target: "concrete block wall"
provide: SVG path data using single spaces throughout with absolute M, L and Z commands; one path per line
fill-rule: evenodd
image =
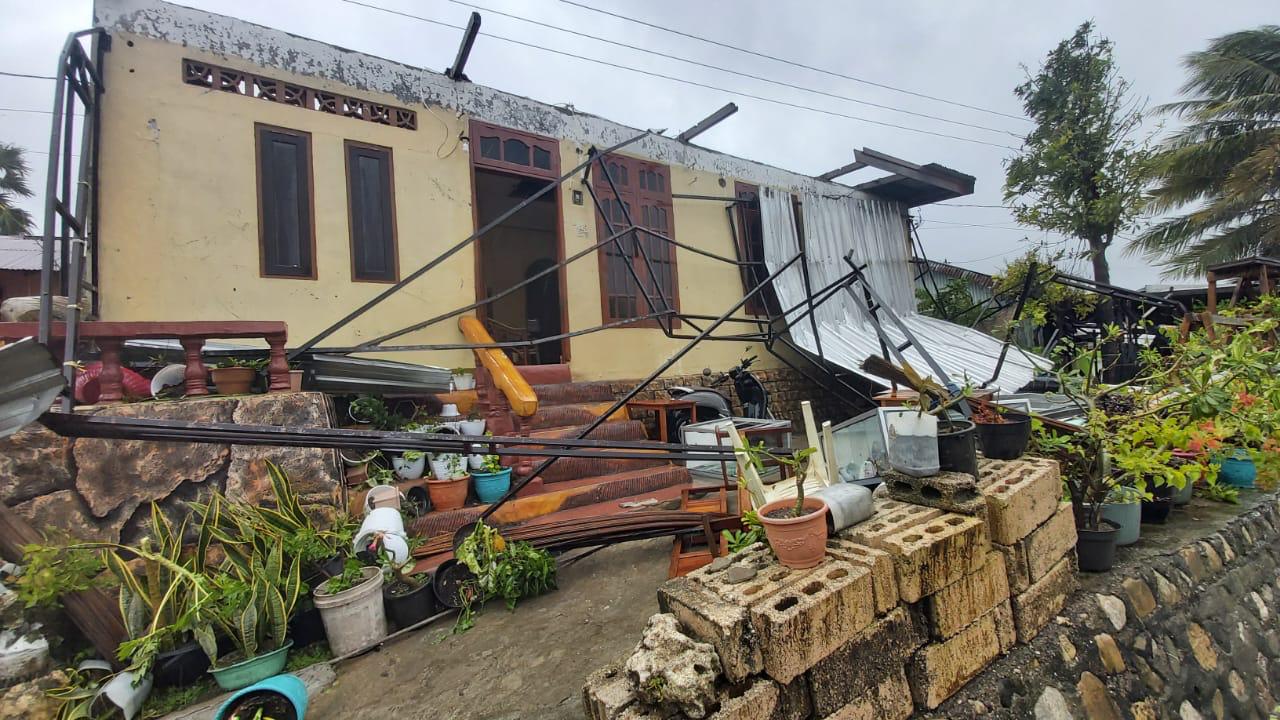
M 969 516 L 892 500 L 879 500 L 873 517 L 829 540 L 827 558 L 814 569 L 793 570 L 777 565 L 762 544 L 665 584 L 658 590 L 660 610 L 673 615 L 688 635 L 712 645 L 721 660 L 723 676 L 712 717 L 720 720 L 899 719 L 936 708 L 1023 638 L 1031 638 L 1059 611 L 1074 583 L 1074 529 L 1063 534 L 1056 492 L 1060 482 L 1056 463 L 1029 460 L 983 466 L 980 492 L 985 503 Z M 607 669 L 590 678 L 584 690 L 584 707 L 592 720 L 659 717 L 642 702 L 629 678 Z M 1029 506 L 1035 513 L 1030 520 L 1020 517 Z M 1052 502 L 1042 500 L 1050 486 L 1054 491 Z

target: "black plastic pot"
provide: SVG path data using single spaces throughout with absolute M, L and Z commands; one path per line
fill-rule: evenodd
M 977 423 L 977 433 L 985 457 L 990 459 L 1011 460 L 1022 456 L 1026 449 L 1030 436 L 1031 427 L 1029 418 L 1011 419 L 1003 423 Z
M 1091 572 L 1103 572 L 1109 570 L 1114 565 L 1116 550 L 1116 538 L 1118 527 L 1109 521 L 1103 519 L 1100 530 L 1093 530 L 1082 528 L 1077 528 L 1077 543 L 1076 548 L 1080 570 Z
M 295 648 L 301 648 L 327 639 L 322 619 L 318 610 L 308 596 L 305 600 L 305 606 L 301 607 L 290 620 L 288 626 L 288 637 L 294 641 Z M 300 599 L 300 605 L 304 604 L 304 600 Z
M 938 426 L 939 470 L 969 473 L 976 477 L 978 473 L 977 456 L 977 443 L 974 423 L 966 420 L 942 420 Z
M 432 586 L 434 594 L 439 603 L 445 608 L 458 609 L 462 608 L 463 604 L 461 597 L 462 585 L 475 577 L 467 567 L 453 559 L 445 560 L 437 569 L 433 577 Z
M 1168 518 L 1171 513 L 1174 506 L 1174 500 L 1171 498 L 1148 501 L 1142 501 L 1141 506 L 1141 522 L 1145 524 L 1162 524 L 1167 522 Z
M 179 687 L 191 684 L 205 677 L 210 664 L 210 660 L 199 644 L 193 641 L 172 650 L 158 653 L 153 668 L 155 686 L 161 687 Z
M 431 578 L 426 580 L 422 585 L 406 593 L 397 595 L 391 593 L 391 587 L 387 586 L 383 588 L 384 603 L 388 617 L 399 630 L 412 626 L 439 611 Z

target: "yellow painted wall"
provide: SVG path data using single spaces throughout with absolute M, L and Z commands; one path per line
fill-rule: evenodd
M 101 159 L 101 252 L 102 318 L 112 320 L 287 320 L 294 344 L 303 341 L 388 286 L 351 281 L 343 141 L 349 139 L 393 148 L 400 274 L 404 276 L 474 231 L 468 152 L 454 141 L 468 122 L 442 107 L 417 105 L 419 130 L 411 131 L 182 84 L 181 59 L 187 57 L 403 107 L 401 100 L 213 55 L 134 35 L 116 33 L 106 60 Z M 312 134 L 317 280 L 259 277 L 254 123 L 267 123 Z M 473 252 L 466 248 L 329 339 L 325 345 L 351 345 L 475 300 Z M 571 340 L 572 373 L 579 379 L 631 378 L 646 374 L 685 344 L 654 329 L 611 329 Z M 737 268 L 677 248 L 680 303 L 683 311 L 718 315 L 743 295 Z M 674 233 L 679 240 L 732 258 L 734 253 L 723 204 L 709 201 L 675 200 Z M 601 323 L 598 263 L 591 255 L 569 265 L 567 278 L 570 331 Z M 568 181 L 561 191 L 566 251 L 571 254 L 596 242 L 596 226 L 589 198 L 579 207 L 570 198 L 579 181 Z M 705 342 L 669 370 L 670 374 L 696 373 L 706 366 L 720 371 L 748 353 L 746 342 Z M 731 196 L 734 180 L 675 166 L 671 170 L 672 192 Z M 468 351 L 393 354 L 382 357 L 449 366 L 474 364 Z M 405 344 L 461 342 L 455 320 L 400 338 Z M 586 148 L 561 141 L 562 168 L 569 169 L 584 160 Z M 763 367 L 774 366 L 774 359 L 755 346 Z

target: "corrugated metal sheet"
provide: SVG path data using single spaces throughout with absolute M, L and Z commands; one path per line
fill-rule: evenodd
M 0 235 L 0 270 L 16 270 L 37 271 L 41 270 L 42 264 L 41 238 L 30 236 L 8 236 Z M 56 270 L 58 265 L 58 258 L 55 252 L 54 264 Z
M 835 198 L 809 194 L 803 198 L 806 262 L 812 287 L 818 289 L 838 279 L 850 269 L 842 258 L 851 251 L 856 259 L 867 264 L 866 276 L 883 299 L 954 382 L 984 383 L 993 375 L 1002 342 L 983 332 L 916 313 L 911 268 L 901 215 L 892 203 L 853 197 Z M 865 376 L 859 367 L 868 356 L 881 354 L 879 337 L 865 315 L 865 310 L 850 292 L 838 293 L 815 312 L 824 358 Z M 789 193 L 775 190 L 761 194 L 766 263 L 773 272 L 799 250 Z M 1052 367 L 1048 360 L 1011 347 L 994 386 L 1013 392 L 1032 380 L 1038 369 Z M 806 296 L 801 272 L 784 272 L 774 283 L 782 306 L 791 307 L 803 302 Z M 807 319 L 794 325 L 790 332 L 800 347 L 817 354 L 818 344 Z M 919 372 L 927 372 L 928 366 L 913 347 L 903 353 Z M 899 345 L 906 340 L 892 323 L 881 320 L 888 335 Z

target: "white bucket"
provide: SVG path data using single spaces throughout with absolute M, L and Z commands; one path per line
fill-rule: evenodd
M 350 589 L 331 595 L 323 594 L 323 583 L 313 593 L 315 606 L 319 610 L 330 648 L 335 656 L 341 656 L 363 649 L 380 641 L 387 636 L 387 625 L 381 590 L 383 583 L 382 571 L 376 567 L 366 567 L 362 571 L 366 581 Z
M 916 477 L 924 477 L 937 474 L 940 467 L 937 440 L 937 417 L 917 412 L 885 414 L 884 419 L 887 425 L 887 448 L 889 463 L 897 471 Z
M 369 490 L 364 499 L 364 510 L 366 515 L 376 509 L 399 509 L 403 496 L 395 486 L 387 485 L 379 485 Z
M 378 535 L 382 536 L 383 546 L 397 564 L 408 561 L 409 551 L 404 528 L 403 516 L 397 508 L 382 507 L 371 510 L 365 517 L 353 542 L 353 552 L 360 553 Z
M 483 436 L 486 422 L 483 418 L 476 420 L 467 420 L 459 422 L 459 426 L 458 431 L 461 435 L 473 437 Z

